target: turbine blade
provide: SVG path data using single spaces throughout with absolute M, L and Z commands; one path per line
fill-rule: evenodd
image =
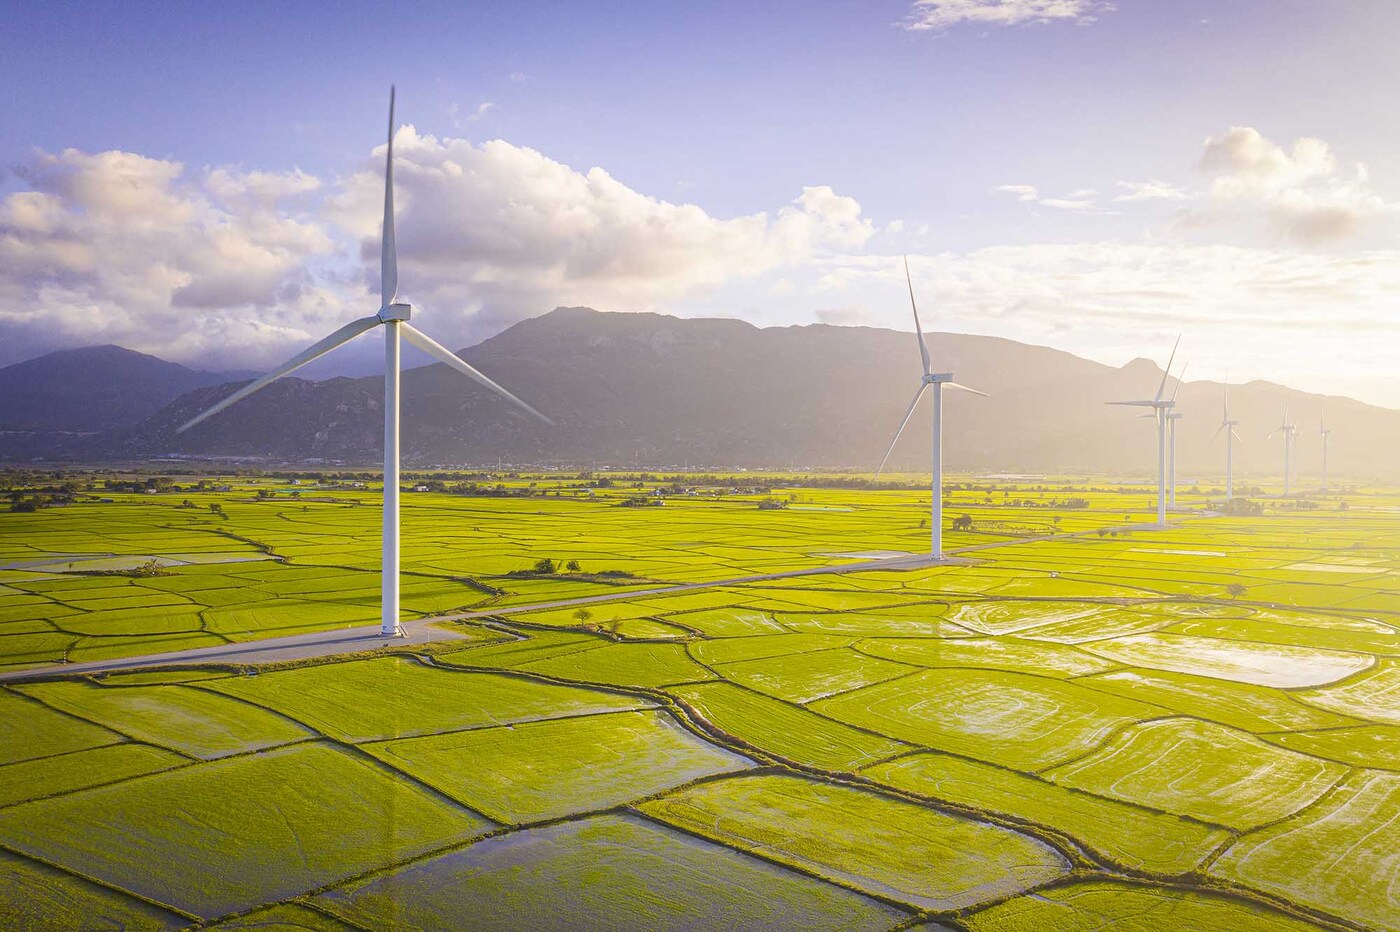
M 381 253 L 381 307 L 387 307 L 396 301 L 397 295 L 397 266 L 394 218 L 393 150 L 394 132 L 395 88 L 391 85 L 385 179 L 384 216 L 382 230 Z
M 921 382 L 891 443 L 875 474 L 877 479 L 885 466 L 903 431 L 911 418 L 917 404 L 929 383 Z
M 1166 386 L 1171 367 L 1174 361 L 1174 357 L 1180 342 L 1181 335 L 1179 334 L 1175 343 L 1164 372 L 1156 394 L 1153 400 L 1160 401 Z
M 904 256 L 904 264 L 908 288 L 911 301 L 911 306 L 916 325 L 916 331 L 925 375 L 931 374 L 931 368 L 930 355 L 928 351 L 918 314 L 910 273 L 906 256 Z
M 946 387 L 984 397 L 989 397 L 988 393 L 983 392 L 955 382 L 946 382 L 942 384 Z
M 1226 428 L 1226 425 L 1223 421 L 1222 424 L 1218 427 L 1217 431 L 1213 434 L 1208 444 L 1213 444 L 1219 436 Z
M 1242 436 L 1232 427 L 1230 431 L 1234 438 L 1243 444 L 1245 442 Z
M 1188 363 L 1183 365 L 1183 368 L 1178 376 L 1176 385 L 1170 400 L 1174 403 L 1183 381 L 1185 372 L 1190 364 Z
M 532 415 L 554 427 L 554 422 L 531 406 L 464 361 L 442 345 L 406 323 L 400 323 L 401 333 L 404 339 L 416 347 L 500 395 Z
M 340 328 L 275 369 L 255 380 L 177 428 L 177 433 L 181 433 L 254 393 L 274 381 L 293 372 L 381 323 L 376 315 L 354 321 Z
M 1104 402 L 1108 405 L 1131 406 L 1156 407 L 1157 402 L 1148 400 L 1136 400 L 1132 401 L 1114 401 Z

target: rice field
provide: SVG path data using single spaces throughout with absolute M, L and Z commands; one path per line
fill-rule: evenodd
M 646 480 L 642 494 L 666 486 L 665 507 L 617 507 L 640 490 L 547 473 L 502 478 L 518 495 L 405 494 L 404 619 L 477 611 L 472 619 L 437 622 L 458 638 L 272 664 L 213 664 L 82 674 L 64 665 L 376 623 L 379 597 L 376 490 L 266 476 L 225 478 L 228 491 L 115 492 L 36 512 L 0 513 L 0 928 L 489 928 L 1113 930 L 1399 930 L 1400 694 L 1400 492 L 1362 488 L 1246 518 L 1205 512 L 1206 494 L 1184 491 L 1170 529 L 1141 530 L 1151 500 L 1145 488 L 1082 480 L 1072 488 L 1088 507 L 1063 508 L 1070 484 L 956 482 L 947 516 L 972 515 L 973 529 L 944 533 L 957 564 L 750 579 L 795 570 L 830 569 L 924 546 L 927 497 L 914 490 L 825 487 L 778 475 L 699 483 Z M 651 594 L 680 582 L 712 586 Z M 773 494 L 790 507 L 758 509 Z

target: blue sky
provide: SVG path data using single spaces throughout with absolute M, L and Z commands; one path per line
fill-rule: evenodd
M 9 89 L 0 137 L 0 251 L 0 331 L 11 356 L 102 339 L 205 365 L 265 365 L 354 312 L 373 279 L 372 149 L 382 143 L 386 86 L 398 83 L 401 121 L 414 126 L 399 225 L 405 256 L 414 239 L 424 324 L 458 346 L 560 303 L 743 317 L 765 325 L 822 321 L 908 327 L 895 256 L 910 253 L 932 328 L 988 333 L 1055 345 L 1115 364 L 1155 352 L 1180 328 L 1195 377 L 1264 377 L 1400 407 L 1400 380 L 1389 371 L 1400 342 L 1394 299 L 1400 160 L 1388 98 L 1396 82 L 1400 5 L 1379 0 L 1171 0 L 903 0 L 859 3 L 418 3 L 388 11 L 372 4 L 13 4 L 0 40 L 0 75 Z M 444 165 L 465 165 L 481 184 L 460 189 Z M 150 240 L 108 234 L 135 219 Z M 137 193 L 118 203 L 103 193 L 129 183 Z M 132 321 L 160 320 L 161 336 Z M 298 180 L 259 188 L 258 177 Z M 369 351 L 339 364 L 368 365 Z M 75 241 L 91 254 L 70 260 Z

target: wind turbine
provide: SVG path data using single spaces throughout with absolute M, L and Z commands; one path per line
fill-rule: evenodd
M 373 328 L 383 325 L 385 337 L 383 522 L 381 635 L 399 635 L 399 585 L 400 355 L 400 337 L 421 350 L 500 395 L 546 423 L 553 422 L 435 341 L 410 325 L 411 304 L 398 301 L 393 191 L 394 90 L 391 86 L 381 251 L 381 306 L 377 313 L 347 324 L 263 376 L 250 383 L 179 427 L 177 432 L 183 432 Z
M 1153 399 L 1108 402 L 1106 404 L 1145 407 L 1153 408 L 1153 412 L 1150 416 L 1157 420 L 1158 436 L 1157 527 L 1165 527 L 1167 503 L 1166 490 L 1166 427 L 1168 420 L 1167 416 L 1174 405 L 1174 399 L 1163 400 L 1163 396 L 1175 354 L 1181 338 L 1179 334 L 1174 346 L 1168 363 Z
M 1284 434 L 1284 497 L 1288 497 L 1291 493 L 1292 463 L 1297 426 L 1289 421 L 1288 414 L 1289 410 L 1286 405 L 1281 424 L 1268 435 L 1268 439 L 1281 432 Z
M 1229 385 L 1227 376 L 1224 387 L 1224 395 L 1222 421 L 1215 434 L 1212 438 L 1212 442 L 1219 436 L 1222 431 L 1226 431 L 1226 465 L 1227 469 L 1226 484 L 1226 499 L 1227 503 L 1231 501 L 1233 496 L 1232 456 L 1233 440 L 1238 439 L 1243 442 L 1235 429 L 1240 422 L 1230 419 L 1228 403 Z
M 1321 492 L 1328 492 L 1328 454 L 1332 429 L 1327 427 L 1325 423 L 1325 409 L 1321 417 L 1319 432 L 1322 440 L 1322 481 Z
M 904 266 L 923 369 L 919 386 L 899 427 L 876 473 L 878 479 L 925 390 L 933 386 L 932 439 L 931 556 L 934 561 L 943 560 L 942 539 L 942 390 L 945 386 L 985 397 L 985 393 L 954 382 L 952 373 L 936 373 L 932 371 L 930 356 L 920 323 L 907 260 L 905 256 Z
M 1165 415 L 1169 422 L 1169 509 L 1176 510 L 1176 454 L 1177 422 L 1184 416 L 1173 409 Z M 1188 365 L 1184 364 L 1170 400 L 1173 407 Z

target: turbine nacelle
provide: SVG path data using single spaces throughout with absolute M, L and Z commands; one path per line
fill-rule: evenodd
M 377 317 L 381 322 L 398 321 L 408 321 L 411 317 L 412 306 L 407 303 L 393 303 L 384 307 L 378 312 Z

